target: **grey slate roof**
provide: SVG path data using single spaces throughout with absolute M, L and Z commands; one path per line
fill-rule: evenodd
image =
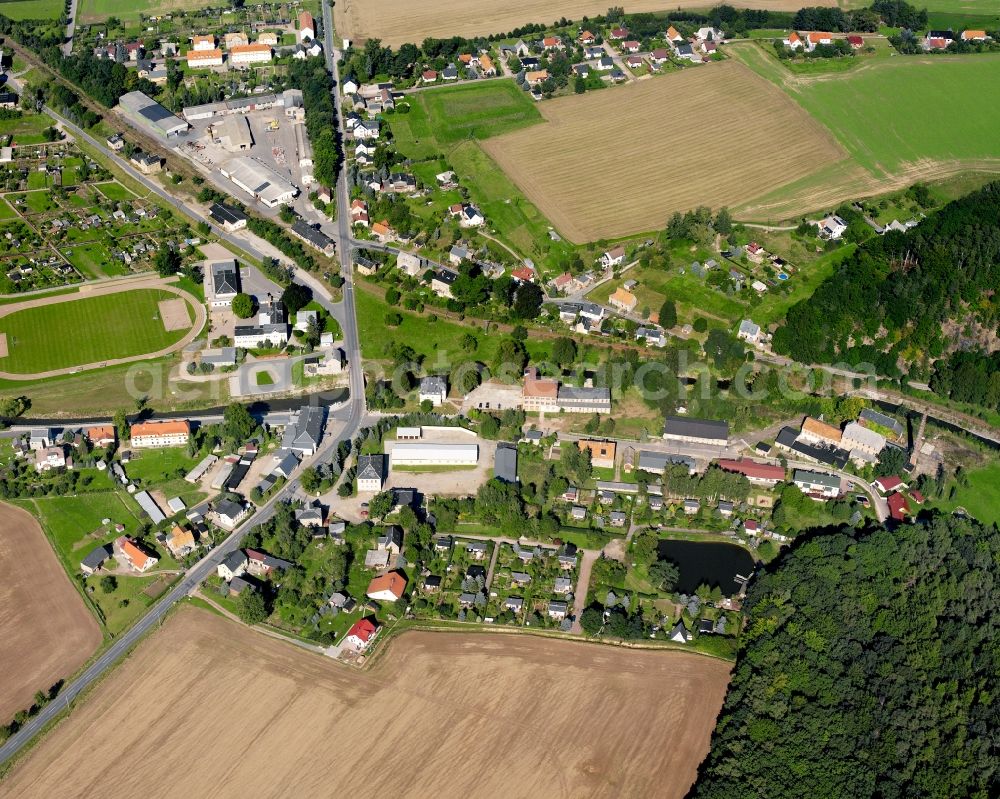
M 517 474 L 517 463 L 518 453 L 515 446 L 501 443 L 496 446 L 494 476 L 498 479 L 508 483 L 516 483 L 518 479 Z
M 679 436 L 714 439 L 722 443 L 728 442 L 729 427 L 727 421 L 704 419 L 691 419 L 675 416 L 670 416 L 665 419 L 664 436 Z

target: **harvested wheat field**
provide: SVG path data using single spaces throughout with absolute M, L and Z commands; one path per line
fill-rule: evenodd
M 782 91 L 741 64 L 732 61 L 710 64 L 617 88 L 539 103 L 539 109 L 547 123 L 482 141 L 481 145 L 565 237 L 580 242 L 638 233 L 663 227 L 670 214 L 700 206 L 733 207 L 794 181 L 847 156 L 832 135 Z
M 48 736 L 5 781 L 4 797 L 101 796 L 105 799 L 188 797 L 442 797 L 477 796 L 556 797 L 683 797 L 704 754 L 728 683 L 729 664 L 683 652 L 631 651 L 523 636 L 410 632 L 399 637 L 371 671 L 360 672 L 261 635 L 200 609 L 183 608 L 135 652 L 70 718 Z
M 395 47 L 408 42 L 419 44 L 427 37 L 448 38 L 455 36 L 469 37 L 505 33 L 529 23 L 549 24 L 563 17 L 579 21 L 581 17 L 605 14 L 609 7 L 608 0 L 507 0 L 503 3 L 489 6 L 473 0 L 339 0 L 334 7 L 334 20 L 338 36 L 361 41 L 377 37 L 383 44 Z M 627 0 L 623 5 L 627 13 L 634 13 L 687 8 L 704 9 L 712 5 L 706 0 Z M 801 6 L 801 0 L 743 0 L 732 5 L 773 11 L 797 11 Z M 836 6 L 835 0 L 819 0 L 812 5 L 823 6 Z
M 90 657 L 102 640 L 100 628 L 66 575 L 37 521 L 25 511 L 0 502 L 0 664 L 0 723 L 7 723 L 16 712 L 30 706 L 37 690 L 48 691 L 53 684 L 70 676 Z

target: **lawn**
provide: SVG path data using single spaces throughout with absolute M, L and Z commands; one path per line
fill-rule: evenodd
M 29 191 L 24 193 L 8 195 L 8 198 L 16 202 L 17 200 L 24 199 L 25 204 L 22 208 L 22 213 L 43 213 L 59 207 L 47 190 L 39 190 L 37 191 Z M 44 179 L 44 176 L 37 173 L 30 173 L 29 178 L 33 177 L 36 175 Z
M 207 0 L 81 0 L 78 15 L 79 22 L 101 22 L 110 16 L 114 16 L 126 22 L 137 22 L 140 15 L 147 16 L 165 14 L 173 11 L 197 9 L 213 5 Z
M 402 343 L 411 346 L 417 354 L 425 357 L 424 370 L 431 372 L 446 369 L 453 365 L 470 360 L 488 363 L 492 361 L 504 334 L 497 332 L 486 334 L 481 327 L 461 325 L 441 318 L 432 321 L 429 317 L 433 311 L 423 314 L 412 313 L 398 308 L 393 308 L 403 319 L 398 327 L 389 327 L 383 321 L 390 308 L 382 299 L 366 290 L 364 284 L 356 283 L 355 302 L 363 359 L 368 360 L 386 360 L 386 346 L 390 343 Z M 526 344 L 531 359 L 538 361 L 550 357 L 551 340 L 529 340 Z M 460 341 L 468 333 L 477 339 L 477 349 L 470 353 L 460 348 Z
M 0 220 L 14 218 L 16 214 L 11 206 L 0 196 Z
M 494 80 L 478 83 L 473 83 L 412 94 L 407 99 L 411 106 L 411 112 L 397 117 L 409 123 L 413 132 L 421 136 L 430 136 L 441 145 L 453 144 L 466 139 L 479 139 L 497 135 L 541 122 L 542 119 L 533 100 L 511 80 Z
M 65 4 L 59 0 L 15 0 L 11 2 L 0 3 L 0 13 L 13 20 L 40 19 L 58 19 L 64 11 Z
M 124 265 L 117 261 L 103 244 L 93 242 L 84 244 L 78 244 L 63 250 L 61 254 L 86 278 L 99 278 L 126 274 Z
M 156 352 L 177 342 L 185 336 L 188 330 L 166 331 L 159 317 L 157 302 L 177 296 L 159 289 L 136 289 L 127 292 L 73 300 L 17 311 L 0 319 L 0 332 L 6 333 L 9 355 L 0 359 L 0 370 L 16 373 L 34 373 Z
M 437 364 L 440 360 L 442 366 L 474 358 L 483 361 L 490 361 L 494 356 L 499 339 L 496 335 L 488 336 L 480 330 L 464 326 L 440 319 L 432 322 L 427 316 L 394 309 L 402 316 L 403 322 L 397 327 L 388 327 L 383 320 L 390 307 L 382 300 L 365 290 L 363 284 L 359 284 L 355 293 L 356 310 L 363 358 L 370 360 L 386 359 L 386 346 L 391 343 L 405 343 L 412 347 L 417 353 L 426 357 L 429 364 Z M 459 342 L 463 336 L 470 333 L 478 339 L 478 347 L 473 353 L 467 353 L 461 349 Z
M 130 200 L 135 199 L 135 195 L 131 191 L 121 184 L 116 181 L 111 182 L 95 184 L 97 189 L 105 196 L 109 199 L 119 201 Z
M 134 534 L 139 524 L 137 513 L 132 500 L 122 493 L 110 490 L 110 479 L 108 479 L 109 490 L 105 492 L 21 500 L 16 503 L 38 518 L 48 534 L 56 552 L 72 574 L 78 571 L 80 562 L 94 547 L 112 540 L 116 537 L 113 526 L 102 528 L 102 520 L 108 518 L 113 523 L 120 523 L 125 526 L 127 534 Z M 100 534 L 89 538 L 94 531 Z
M 193 457 L 188 456 L 186 447 L 169 447 L 136 453 L 134 458 L 125 467 L 130 479 L 144 486 L 158 486 L 163 483 L 181 478 L 200 461 L 200 457 Z
M 104 592 L 100 586 L 101 575 L 96 575 L 86 579 L 85 584 L 88 589 L 93 589 L 90 598 L 99 607 L 106 629 L 112 636 L 116 636 L 128 628 L 153 601 L 143 592 L 161 578 L 157 576 L 133 576 L 115 575 L 117 589 L 110 594 Z
M 964 507 L 969 514 L 986 524 L 1000 523 L 1000 463 L 994 463 L 984 468 L 967 472 L 968 486 L 957 485 L 955 497 L 934 503 L 943 509 L 952 510 L 958 507 Z
M 766 292 L 763 296 L 760 303 L 753 308 L 752 317 L 755 322 L 763 327 L 775 322 L 782 320 L 790 307 L 801 300 L 808 298 L 825 279 L 832 275 L 836 266 L 845 260 L 856 248 L 856 244 L 850 244 L 844 247 L 824 255 L 816 261 L 804 267 L 788 281 L 791 289 L 788 293 Z
M 427 182 L 444 169 L 454 169 L 462 185 L 468 188 L 472 199 L 480 206 L 496 236 L 522 256 L 529 258 L 541 267 L 554 266 L 558 256 L 569 254 L 573 248 L 565 242 L 554 243 L 547 237 L 551 226 L 548 220 L 518 189 L 491 158 L 478 146 L 477 141 L 532 125 L 542 121 L 535 103 L 511 81 L 498 80 L 439 89 L 410 95 L 411 111 L 405 114 L 397 113 L 388 117 L 397 149 L 410 159 L 427 162 L 427 169 L 421 170 L 421 164 L 415 164 L 414 172 Z
M 53 121 L 50 117 L 42 114 L 26 113 L 15 119 L 0 120 L 0 136 L 12 135 L 15 143 L 23 145 L 41 143 L 45 141 L 43 131 L 52 125 Z M 0 4 L 0 9 L 8 9 L 11 4 Z

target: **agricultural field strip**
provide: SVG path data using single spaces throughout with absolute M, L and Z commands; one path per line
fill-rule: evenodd
M 392 642 L 386 655 L 370 671 L 350 671 L 201 610 L 186 607 L 175 614 L 96 690 L 86 703 L 39 744 L 5 781 L 5 797 L 58 796 L 68 784 L 83 795 L 96 790 L 109 799 L 147 793 L 150 785 L 170 786 L 170 795 L 202 795 L 206 784 L 219 786 L 215 795 L 322 795 L 334 783 L 343 795 L 494 795 L 507 792 L 558 797 L 682 797 L 695 777 L 725 691 L 730 664 L 685 652 L 626 651 L 534 637 L 408 632 Z M 394 753 L 393 768 L 358 769 L 356 764 L 369 757 L 372 739 Z M 458 746 L 471 761 L 485 763 L 503 750 L 504 769 L 455 767 L 454 752 Z M 267 759 L 266 770 L 233 769 L 234 758 Z M 190 752 L 212 747 L 214 756 L 190 761 Z M 637 738 L 629 733 L 638 727 L 651 732 Z M 178 674 L 198 673 L 196 680 L 177 679 Z M 133 759 L 147 764 L 138 770 L 128 766 Z
M 441 38 L 496 34 L 530 23 L 548 24 L 562 17 L 574 19 L 602 14 L 608 10 L 608 0 L 510 0 L 485 11 L 483 5 L 472 0 L 361 0 L 342 0 L 334 6 L 334 19 L 339 37 L 361 40 L 378 37 L 384 45 L 396 46 L 408 42 L 418 43 L 429 37 Z M 629 13 L 664 11 L 673 8 L 705 9 L 711 5 L 704 0 L 632 0 L 624 5 Z M 749 5 L 758 9 L 794 11 L 801 7 L 799 0 L 756 0 Z M 836 6 L 836 0 L 817 0 L 813 5 Z
M 844 158 L 845 153 L 830 134 L 778 89 L 739 63 L 727 62 L 685 71 L 661 80 L 638 83 L 611 91 L 550 101 L 540 106 L 547 123 L 481 142 L 483 149 L 507 172 L 522 191 L 547 214 L 557 229 L 574 241 L 585 241 L 637 233 L 661 227 L 670 213 L 706 204 L 711 207 L 733 206 L 789 182 L 791 178 Z M 711 115 L 705 109 L 725 109 L 725 115 Z

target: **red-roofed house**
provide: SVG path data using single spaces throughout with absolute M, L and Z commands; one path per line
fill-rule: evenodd
M 722 470 L 743 474 L 752 484 L 772 486 L 785 480 L 785 470 L 781 466 L 762 463 L 753 460 L 741 459 L 736 460 L 726 459 L 721 459 L 716 463 Z
M 788 36 L 783 42 L 787 48 L 794 50 L 803 47 L 803 43 L 797 32 L 791 31 Z
M 561 38 L 554 36 L 552 37 L 545 37 L 542 41 L 544 50 L 557 49 L 565 49 Z
M 632 40 L 622 42 L 622 48 L 624 52 L 632 54 L 634 53 L 638 53 L 641 48 L 640 42 Z
M 893 520 L 903 522 L 910 514 L 910 509 L 905 496 L 898 492 L 888 497 L 887 501 L 889 508 L 890 516 Z
M 512 278 L 519 282 L 533 282 L 534 278 L 534 272 L 526 266 L 522 266 L 512 271 Z
M 664 48 L 657 48 L 652 51 L 650 55 L 650 60 L 653 65 L 661 65 L 665 63 L 669 60 L 669 52 Z
M 806 37 L 806 47 L 807 51 L 811 51 L 820 45 L 832 45 L 833 37 L 831 33 L 826 32 L 810 31 Z
M 384 601 L 395 601 L 401 598 L 406 588 L 406 578 L 398 572 L 393 571 L 373 578 L 369 584 L 366 594 L 369 598 Z
M 589 31 L 582 31 L 578 39 L 579 42 L 584 45 L 592 45 L 595 41 L 595 37 L 593 33 Z
M 861 48 L 864 44 L 864 38 L 858 35 L 847 35 L 847 40 L 853 49 L 857 49 Z
M 434 70 L 426 70 L 422 72 L 421 78 L 424 83 L 432 83 L 436 81 L 438 77 L 438 73 Z
M 146 572 L 158 563 L 158 558 L 149 555 L 141 549 L 132 541 L 124 536 L 122 536 L 114 541 L 114 549 L 117 556 L 122 559 L 134 570 L 140 572 Z
M 758 529 L 758 522 L 752 519 L 748 519 L 744 521 L 744 528 L 746 532 L 753 534 L 757 533 Z
M 873 483 L 877 490 L 884 495 L 890 492 L 899 490 L 907 487 L 898 476 L 884 476 L 876 479 Z
M 610 38 L 614 40 L 621 40 L 625 39 L 628 35 L 628 29 L 621 27 L 613 29 L 610 33 Z
M 920 491 L 915 489 L 909 492 L 910 496 L 914 503 L 918 505 L 922 505 L 926 501 L 925 498 Z
M 380 628 L 368 619 L 360 619 L 350 628 L 344 640 L 346 644 L 350 646 L 357 651 L 363 651 L 377 634 Z

